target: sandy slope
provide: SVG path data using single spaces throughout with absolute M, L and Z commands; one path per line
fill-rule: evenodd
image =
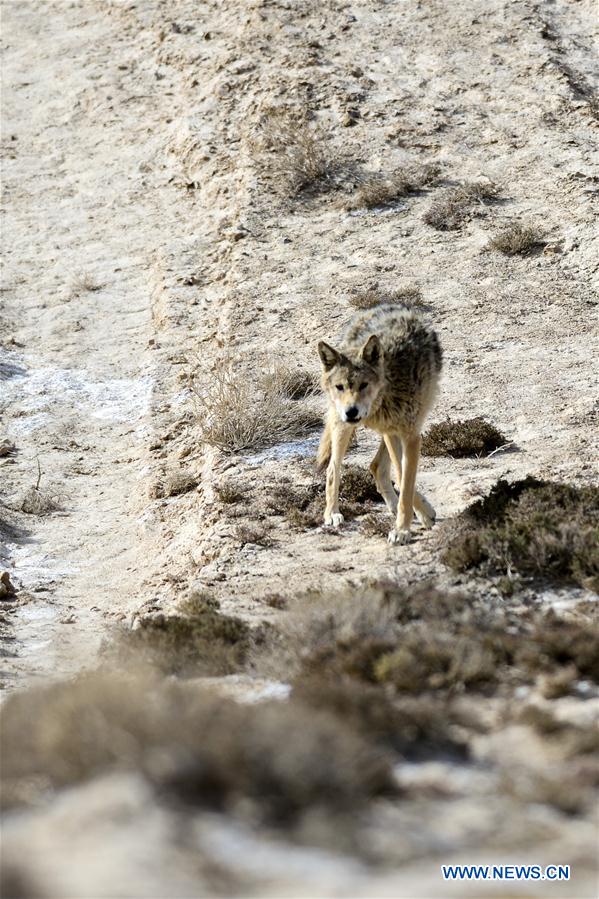
M 586 483 L 596 477 L 596 251 L 593 207 L 599 176 L 593 167 L 597 130 L 593 100 L 593 3 L 475 2 L 382 3 L 176 2 L 7 2 L 3 9 L 3 100 L 4 272 L 2 299 L 2 427 L 16 451 L 2 460 L 2 563 L 12 571 L 19 596 L 2 613 L 6 639 L 2 681 L 11 687 L 93 666 L 98 645 L 114 620 L 129 619 L 139 609 L 167 608 L 194 582 L 211 587 L 227 609 L 257 621 L 276 614 L 260 600 L 268 593 L 338 585 L 386 574 L 408 582 L 432 576 L 451 581 L 438 560 L 438 532 L 420 533 L 412 546 L 391 548 L 353 523 L 338 533 L 315 530 L 299 533 L 267 508 L 266 498 L 282 479 L 307 484 L 314 441 L 230 460 L 197 445 L 188 373 L 198 367 L 205 376 L 227 357 L 249 374 L 267 358 L 291 359 L 317 372 L 316 339 L 333 336 L 352 312 L 347 299 L 353 288 L 418 283 L 445 348 L 445 375 L 434 419 L 482 414 L 501 427 L 517 449 L 486 460 L 424 460 L 420 480 L 443 520 L 501 476 L 544 475 Z M 332 153 L 344 153 L 368 170 L 389 171 L 407 161 L 441 163 L 446 184 L 485 176 L 500 184 L 502 201 L 478 213 L 460 232 L 437 233 L 421 220 L 436 191 L 411 197 L 395 209 L 348 214 L 327 197 L 290 203 L 277 196 L 255 154 L 254 138 L 262 113 L 273 105 L 314 110 Z M 487 238 L 503 223 L 524 218 L 544 229 L 546 250 L 528 258 L 506 258 L 486 251 Z M 219 503 L 213 488 L 230 478 L 249 488 L 244 514 L 267 525 L 273 546 L 240 545 L 230 510 Z M 55 499 L 59 510 L 41 517 L 18 511 L 25 493 L 39 478 L 43 495 Z M 199 480 L 199 487 L 180 496 L 160 496 L 169 473 L 182 470 Z M 147 798 L 130 783 L 124 791 L 132 818 L 145 818 Z M 366 436 L 352 452 L 353 461 L 367 462 L 373 442 Z M 334 864 L 331 891 L 347 884 L 349 868 Z M 80 872 L 88 863 L 93 844 L 79 845 Z M 347 108 L 360 111 L 354 127 L 342 126 Z M 398 895 L 387 881 L 375 884 L 380 895 Z M 156 812 L 156 832 L 174 827 Z M 58 859 L 72 837 L 52 845 Z M 76 871 L 69 895 L 82 895 Z M 115 888 L 107 873 L 102 896 Z M 153 889 L 169 888 L 156 873 Z M 185 872 L 177 895 L 188 895 Z M 298 874 L 296 889 L 310 889 Z

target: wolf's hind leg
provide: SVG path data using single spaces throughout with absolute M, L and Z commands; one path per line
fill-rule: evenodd
M 344 521 L 344 517 L 339 511 L 338 501 L 341 465 L 346 451 L 349 445 L 355 427 L 336 422 L 332 428 L 331 435 L 331 454 L 326 477 L 326 502 L 324 520 L 326 525 L 338 526 Z
M 395 491 L 391 477 L 391 460 L 384 439 L 381 439 L 380 445 L 374 458 L 370 465 L 370 470 L 375 479 L 377 489 L 383 498 L 389 511 L 394 515 L 397 513 L 398 497 Z

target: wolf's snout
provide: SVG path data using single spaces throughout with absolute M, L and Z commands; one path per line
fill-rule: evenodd
M 345 413 L 347 421 L 352 422 L 359 420 L 359 412 L 358 407 L 354 405 L 347 408 Z

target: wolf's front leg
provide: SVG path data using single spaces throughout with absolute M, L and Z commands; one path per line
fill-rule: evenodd
M 393 462 L 401 473 L 400 497 L 395 528 L 390 531 L 388 538 L 390 543 L 404 544 L 411 541 L 411 528 L 414 515 L 414 508 L 415 488 L 421 441 L 420 434 L 415 434 L 402 439 L 403 459 L 396 460 L 396 443 L 385 435 L 385 442 Z
M 326 476 L 326 502 L 324 520 L 326 525 L 338 526 L 345 520 L 339 510 L 338 502 L 341 465 L 355 428 L 336 421 L 332 429 L 331 438 L 331 455 Z

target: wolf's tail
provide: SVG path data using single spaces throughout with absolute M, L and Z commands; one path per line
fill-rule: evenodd
M 317 469 L 319 472 L 324 470 L 328 464 L 331 454 L 331 448 L 332 444 L 331 435 L 331 431 L 329 422 L 327 419 L 325 426 L 320 442 L 316 461 L 317 465 Z

